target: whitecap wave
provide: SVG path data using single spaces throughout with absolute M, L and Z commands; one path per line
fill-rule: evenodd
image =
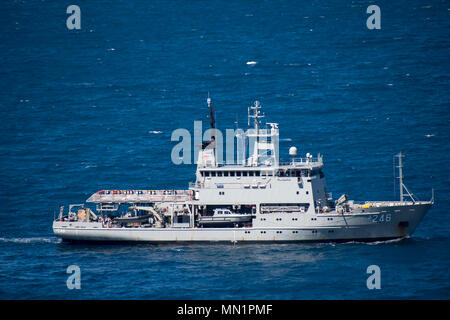
M 8 238 L 0 237 L 0 242 L 4 242 L 21 243 L 60 243 L 61 239 L 54 237 L 36 237 L 16 238 Z
M 152 131 L 148 131 L 148 133 L 155 134 L 160 134 L 163 132 L 161 131 L 154 130 Z
M 410 237 L 402 237 L 404 238 L 399 238 L 387 240 L 371 241 L 357 241 L 357 240 L 345 242 L 342 244 L 357 244 L 376 245 L 385 244 L 396 243 L 402 241 L 409 238 Z
M 409 237 L 403 237 L 405 238 L 400 238 L 388 240 L 379 241 L 369 242 L 366 244 L 371 245 L 388 244 L 392 243 L 396 243 L 404 240 L 408 238 Z

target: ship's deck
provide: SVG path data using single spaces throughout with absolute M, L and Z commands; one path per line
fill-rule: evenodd
M 317 158 L 313 158 L 309 159 L 303 158 L 297 158 L 293 159 L 289 162 L 280 162 L 275 165 L 265 165 L 261 164 L 257 166 L 244 165 L 240 164 L 220 164 L 216 166 L 205 166 L 200 169 L 205 169 L 213 171 L 230 170 L 234 171 L 243 170 L 265 170 L 288 169 L 314 169 L 323 167 L 323 162 L 321 157 Z
M 93 203 L 141 203 L 164 202 L 183 202 L 191 199 L 191 190 L 100 190 L 89 197 L 86 202 Z

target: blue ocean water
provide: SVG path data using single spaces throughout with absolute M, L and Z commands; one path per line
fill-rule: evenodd
M 449 139 L 450 1 L 386 1 L 154 1 L 7 1 L 0 2 L 0 115 L 0 299 L 408 299 L 450 299 L 450 230 Z M 286 157 L 288 148 L 295 144 L 301 153 L 323 153 L 328 189 L 336 196 L 346 193 L 355 200 L 394 200 L 392 156 L 401 150 L 405 155 L 405 183 L 421 200 L 429 199 L 434 187 L 437 201 L 411 239 L 395 242 L 332 244 L 162 245 L 73 245 L 62 243 L 52 235 L 51 222 L 60 204 L 80 203 L 99 189 L 184 188 L 194 179 L 195 165 L 173 165 L 170 156 L 175 142 L 170 141 L 171 132 L 179 127 L 192 131 L 194 120 L 201 120 L 207 128 L 205 99 L 209 91 L 214 101 L 219 128 L 232 128 L 237 115 L 241 125 L 246 124 L 247 107 L 259 99 L 269 120 L 280 123 L 281 151 Z M 81 6 L 81 30 L 66 29 L 66 7 L 73 3 Z M 366 289 L 366 268 L 373 263 L 381 267 L 381 290 Z M 66 267 L 75 264 L 81 267 L 81 290 L 66 289 Z M 367 9 L 373 3 L 381 7 L 381 30 L 366 29 Z

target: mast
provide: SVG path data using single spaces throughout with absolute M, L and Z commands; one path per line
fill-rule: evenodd
M 206 149 L 207 147 L 211 147 L 215 149 L 215 144 L 214 146 L 215 140 L 215 121 L 214 112 L 215 114 L 213 107 L 211 103 L 211 99 L 208 92 L 207 104 L 209 109 L 209 113 L 208 117 L 210 118 L 211 136 L 210 140 L 202 143 L 202 150 Z
M 199 151 L 197 163 L 198 167 L 217 167 L 218 163 L 216 157 L 216 147 L 215 134 L 216 136 L 215 127 L 215 113 L 213 107 L 211 103 L 211 99 L 208 91 L 207 103 L 209 110 L 209 114 L 206 116 L 210 118 L 210 127 L 211 125 L 210 134 L 210 138 L 207 142 L 202 140 L 201 150 Z M 198 175 L 198 169 L 197 172 Z
M 403 202 L 404 198 L 403 193 L 403 178 L 402 167 L 403 169 L 402 162 L 402 158 L 403 156 L 401 152 L 396 156 L 400 159 L 398 160 L 399 162 L 398 166 L 399 172 L 399 178 L 400 198 L 400 202 Z
M 259 150 L 258 146 L 259 142 L 259 120 L 260 118 L 264 118 L 264 114 L 261 114 L 260 110 L 261 106 L 259 101 L 255 101 L 253 106 L 248 107 L 248 124 L 250 127 L 250 119 L 253 118 L 254 126 L 254 135 L 255 139 L 253 156 L 253 164 L 256 165 L 258 164 L 259 154 Z
M 209 113 L 210 122 L 210 126 L 212 130 L 211 140 L 215 140 L 215 122 L 214 111 L 213 107 L 211 103 L 211 99 L 208 91 L 208 95 L 207 102 L 210 114 Z
M 404 157 L 402 154 L 402 152 L 398 152 L 400 153 L 394 156 L 400 160 L 398 160 L 398 164 L 397 168 L 399 169 L 399 184 L 400 198 L 400 202 L 404 202 L 404 195 L 405 197 L 404 191 L 406 191 L 407 195 L 412 201 L 414 203 L 417 201 L 413 194 L 412 194 L 404 184 L 403 181 L 403 169 L 402 158 Z
M 263 113 L 262 116 L 259 109 L 261 109 L 260 103 L 259 101 L 255 101 L 253 106 L 249 107 L 248 110 L 248 125 L 250 125 L 250 118 L 254 118 L 254 127 L 256 135 L 258 133 L 259 121 L 259 120 L 257 119 L 265 117 Z M 253 111 L 253 115 L 252 113 Z

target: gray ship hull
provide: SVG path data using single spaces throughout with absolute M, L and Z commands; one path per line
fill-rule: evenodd
M 408 237 L 412 235 L 421 220 L 431 206 L 432 202 L 422 202 L 417 204 L 367 208 L 358 212 L 347 214 L 332 213 L 315 215 L 302 213 L 291 213 L 273 214 L 273 223 L 265 224 L 264 228 L 258 226 L 239 228 L 180 228 L 176 227 L 160 228 L 146 228 L 142 227 L 130 228 L 108 228 L 97 222 L 82 222 L 54 221 L 53 228 L 55 235 L 65 240 L 77 241 L 128 242 L 168 243 L 173 242 L 294 242 L 327 241 L 335 242 L 350 241 L 373 241 Z M 289 223 L 282 223 L 277 216 L 282 216 L 284 221 L 289 221 Z M 291 216 L 298 220 L 289 219 Z

